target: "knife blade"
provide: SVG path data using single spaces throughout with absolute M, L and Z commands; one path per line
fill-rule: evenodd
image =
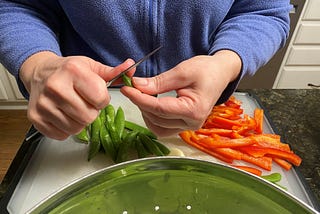
M 160 49 L 163 47 L 161 46 L 158 47 L 149 53 L 139 60 L 134 64 L 129 67 L 123 71 L 106 83 L 107 88 L 108 87 L 112 84 L 123 75 L 125 74 L 134 68 L 138 66 L 143 62 L 148 59 L 148 58 L 154 54 Z

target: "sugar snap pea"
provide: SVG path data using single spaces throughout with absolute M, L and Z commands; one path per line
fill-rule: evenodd
M 88 155 L 88 161 L 89 161 L 99 152 L 101 145 L 100 140 L 100 136 L 101 122 L 100 117 L 97 117 L 93 122 L 91 125 L 91 134 L 89 146 Z
M 99 115 L 101 122 L 101 124 L 105 124 L 106 120 L 106 115 L 105 111 L 106 113 L 106 108 L 102 108 L 104 109 L 101 109 Z
M 154 139 L 151 140 L 154 142 L 164 155 L 168 155 L 170 153 L 170 149 L 168 149 L 165 145 Z
M 134 140 L 135 138 L 136 140 L 137 132 L 130 132 L 129 134 L 128 132 L 124 140 L 120 143 L 117 155 L 116 162 L 118 163 L 129 160 L 128 159 L 129 153 L 129 151 L 133 144 Z
M 149 136 L 141 132 L 139 132 L 139 137 L 144 146 L 146 147 L 147 151 L 157 156 L 164 156 L 163 152 L 159 149 L 159 148 Z
M 81 142 L 88 143 L 89 141 L 89 139 L 87 127 L 86 127 L 82 129 L 80 133 L 76 134 L 76 138 L 80 140 Z
M 125 161 L 129 159 L 129 154 L 133 154 L 132 151 L 140 158 L 146 157 L 149 155 L 163 156 L 169 154 L 170 150 L 164 145 L 157 141 L 157 136 L 148 129 L 133 122 L 125 120 L 125 115 L 123 110 L 120 106 L 116 109 L 110 103 L 102 110 L 96 120 L 87 127 L 87 130 L 89 140 L 88 160 L 90 160 L 101 150 L 115 162 L 117 163 Z
M 133 87 L 131 78 L 127 75 L 125 74 L 123 74 L 122 77 L 122 79 L 124 83 L 124 85 L 131 87 Z
M 120 138 L 121 138 L 124 131 L 125 123 L 125 117 L 123 109 L 120 107 L 118 107 L 114 120 L 114 123 L 115 127 L 119 134 Z
M 147 128 L 144 127 L 130 121 L 125 120 L 125 128 L 126 128 L 133 131 L 137 131 L 144 134 L 148 136 L 152 139 L 157 139 L 157 136 Z
M 100 135 L 100 139 L 102 146 L 104 149 L 105 153 L 109 155 L 114 162 L 116 160 L 117 152 L 110 135 L 109 131 L 107 129 L 105 124 L 101 124 Z
M 134 142 L 135 143 L 135 147 L 137 152 L 138 158 L 144 158 L 148 156 L 150 154 L 145 147 L 139 137 L 138 135 Z
M 115 111 L 114 107 L 110 104 L 106 106 L 104 110 L 105 111 L 106 123 L 114 123 Z
M 121 141 L 121 140 L 120 136 L 115 126 L 115 108 L 113 107 L 114 106 L 110 104 L 105 107 L 105 113 L 106 119 L 105 123 L 106 127 L 109 132 L 111 138 L 114 146 L 117 151 L 119 145 Z

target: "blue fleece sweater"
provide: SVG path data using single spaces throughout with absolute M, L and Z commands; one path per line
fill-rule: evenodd
M 239 80 L 246 74 L 252 75 L 273 56 L 276 51 L 284 45 L 289 31 L 289 11 L 291 7 L 288 0 L 197 0 L 175 1 L 165 0 L 161 1 L 149 0 L 73 0 L 0 0 L 0 62 L 17 78 L 18 84 L 24 96 L 28 97 L 28 93 L 19 79 L 19 70 L 23 62 L 31 55 L 37 52 L 47 50 L 63 56 L 74 55 L 84 55 L 106 64 L 114 66 L 120 63 L 129 57 L 138 60 L 145 54 L 160 44 L 164 47 L 153 57 L 138 67 L 136 76 L 154 76 L 171 68 L 180 62 L 194 56 L 203 54 L 208 55 L 222 49 L 229 49 L 235 51 L 241 57 L 243 65 L 241 76 L 228 86 L 220 98 L 220 102 L 224 101 L 235 89 Z

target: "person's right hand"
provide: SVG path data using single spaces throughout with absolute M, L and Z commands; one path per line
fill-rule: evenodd
M 134 63 L 134 60 L 127 60 L 123 63 L 115 67 L 110 67 L 102 64 L 87 57 L 82 56 L 60 57 L 51 52 L 41 52 L 33 55 L 24 62 L 20 71 L 20 77 L 30 95 L 28 107 L 28 117 L 38 131 L 50 138 L 59 140 L 63 140 L 72 135 L 80 132 L 84 127 L 92 122 L 99 115 L 99 110 L 105 107 L 109 103 L 110 99 L 106 86 L 106 82 Z M 130 73 L 134 73 L 134 68 Z

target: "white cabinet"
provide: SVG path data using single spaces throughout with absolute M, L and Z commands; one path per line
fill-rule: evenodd
M 0 108 L 9 108 L 22 107 L 26 107 L 27 103 L 27 102 L 20 92 L 17 85 L 15 78 L 0 64 Z
M 273 88 L 318 88 L 314 86 L 320 86 L 320 0 L 307 0 L 296 28 L 289 45 L 281 66 Z

